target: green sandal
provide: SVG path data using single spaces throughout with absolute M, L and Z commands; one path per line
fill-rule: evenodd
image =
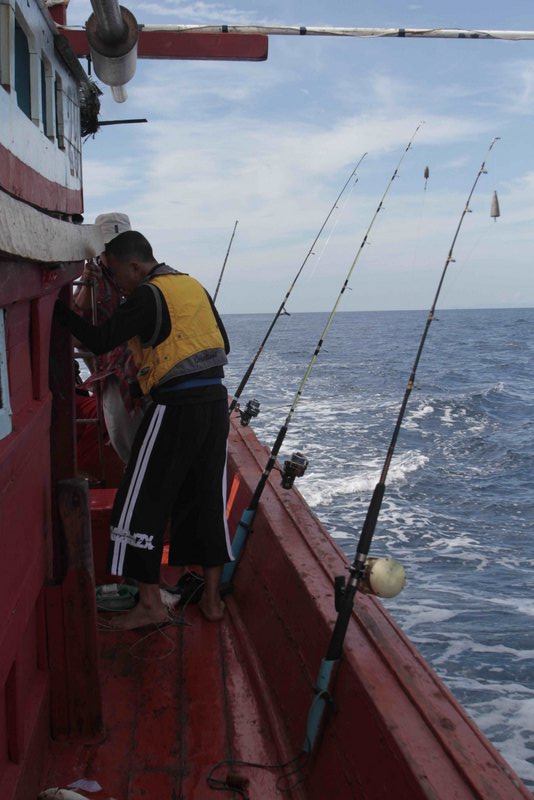
M 96 605 L 98 610 L 103 611 L 119 611 L 131 609 L 135 606 L 138 600 L 138 588 L 132 585 L 126 584 L 108 584 L 106 585 L 100 585 L 96 587 Z

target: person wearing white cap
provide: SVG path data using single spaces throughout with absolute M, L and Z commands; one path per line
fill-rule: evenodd
M 85 385 L 89 386 L 99 380 L 102 391 L 102 406 L 107 431 L 112 445 L 122 461 L 127 464 L 135 434 L 143 417 L 143 400 L 133 396 L 129 386 L 134 382 L 136 373 L 127 344 L 123 344 L 112 351 L 99 357 L 94 370 Z M 101 324 L 109 318 L 124 298 L 105 262 L 105 252 L 97 258 L 85 262 L 81 278 L 83 282 L 74 296 L 74 305 L 85 319 L 90 319 L 92 314 L 92 292 L 96 291 L 96 323 Z M 94 221 L 99 228 L 102 236 L 103 248 L 119 234 L 131 230 L 130 220 L 126 214 L 117 212 L 99 214 Z
M 230 345 L 223 323 L 207 291 L 196 279 L 156 259 L 149 241 L 138 231 L 125 231 L 106 245 L 107 264 L 127 297 L 108 321 L 96 326 L 80 317 L 58 299 L 53 318 L 94 353 L 106 353 L 120 343 L 128 341 L 136 364 L 139 387 L 149 403 L 136 436 L 126 470 L 115 497 L 111 518 L 111 538 L 107 569 L 116 577 L 135 579 L 140 598 L 136 607 L 107 621 L 110 628 L 125 630 L 169 624 L 169 616 L 160 594 L 160 571 L 166 527 L 170 529 L 169 564 L 202 566 L 204 583 L 198 607 L 209 622 L 221 621 L 225 607 L 220 595 L 220 578 L 224 564 L 233 559 L 226 514 L 226 465 L 229 424 L 227 391 L 223 382 Z

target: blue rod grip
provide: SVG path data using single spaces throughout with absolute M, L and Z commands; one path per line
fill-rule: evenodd
M 239 522 L 232 542 L 232 548 L 234 560 L 225 564 L 223 570 L 221 580 L 222 583 L 229 583 L 233 580 L 234 573 L 241 556 L 247 536 L 249 534 L 251 525 L 255 515 L 255 509 L 246 508 L 244 511 Z
M 324 659 L 321 662 L 318 676 L 314 690 L 316 694 L 314 698 L 308 714 L 306 732 L 302 751 L 311 753 L 313 749 L 318 735 L 326 704 L 328 700 L 328 690 L 333 669 L 337 661 Z

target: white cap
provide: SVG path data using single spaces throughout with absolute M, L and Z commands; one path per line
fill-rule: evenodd
M 116 237 L 120 233 L 131 230 L 131 225 L 128 215 L 117 212 L 111 212 L 98 215 L 95 220 L 95 225 L 99 227 L 101 232 L 104 244 L 106 244 Z

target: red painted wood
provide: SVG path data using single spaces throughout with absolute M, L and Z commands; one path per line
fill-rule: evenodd
M 0 797 L 5 798 L 14 798 L 14 800 L 31 800 L 38 795 L 40 779 L 46 756 L 46 750 L 43 744 L 47 742 L 50 733 L 49 722 L 50 715 L 49 702 L 49 688 L 48 677 L 46 673 L 40 671 L 39 678 L 28 693 L 28 702 L 24 720 L 27 737 L 27 744 L 24 761 L 17 773 L 15 785 L 13 791 L 3 791 L 3 787 L 0 782 Z
M 231 624 L 223 626 L 222 631 L 226 665 L 225 687 L 228 699 L 228 712 L 230 723 L 230 738 L 235 759 L 265 765 L 285 764 L 296 755 L 288 739 L 284 716 L 280 713 L 274 697 L 273 688 L 267 681 L 262 665 L 243 625 L 238 605 L 230 595 L 226 601 Z M 277 784 L 283 773 L 283 768 L 267 770 L 241 765 L 217 770 L 217 777 L 221 778 L 230 770 L 249 778 L 254 793 L 261 797 L 275 797 L 279 795 Z M 295 800 L 308 796 L 301 785 L 295 787 L 289 795 Z
M 183 699 L 182 718 L 187 728 L 182 754 L 182 762 L 184 773 L 181 788 L 184 797 L 194 797 L 202 800 L 208 793 L 206 782 L 206 767 L 231 756 L 230 747 L 227 737 L 227 722 L 225 705 L 224 668 L 220 639 L 220 626 L 205 621 L 196 607 L 191 607 L 187 616 L 192 625 L 183 630 L 183 670 L 182 685 Z
M 20 413 L 14 420 L 15 430 L 11 435 L 0 441 L 0 519 L 2 523 L 2 555 L 4 563 L 10 565 L 3 574 L 0 584 L 0 613 L 3 623 L 0 629 L 0 682 L 5 681 L 15 655 L 19 652 L 25 631 L 38 601 L 44 579 L 46 558 L 45 537 L 50 525 L 50 485 L 48 467 L 49 450 L 47 437 L 50 406 L 49 402 L 33 403 L 24 413 Z
M 8 363 L 8 377 L 11 406 L 13 414 L 17 414 L 28 405 L 32 398 L 32 381 L 30 347 L 30 302 L 21 302 L 7 307 L 5 315 L 6 339 L 6 348 L 9 354 Z
M 58 502 L 65 541 L 66 573 L 62 583 L 63 597 L 63 614 L 65 626 L 65 654 L 68 685 L 69 726 L 71 736 L 95 736 L 102 729 L 102 716 L 96 635 L 95 587 L 93 569 L 88 489 L 86 481 L 70 480 L 59 483 Z
M 67 25 L 67 5 L 62 3 L 51 6 L 48 9 L 50 15 L 56 24 L 61 25 Z
M 0 305 L 4 307 L 19 301 L 33 300 L 47 294 L 52 294 L 55 298 L 60 289 L 80 275 L 82 267 L 81 262 L 64 263 L 56 269 L 50 269 L 35 262 L 2 260 L 0 271 Z M 48 349 L 48 338 L 42 341 L 43 348 Z
M 68 214 L 79 214 L 83 212 L 83 199 L 81 187 L 77 189 L 68 188 L 45 177 L 36 170 L 26 164 L 0 143 L 0 187 L 13 196 L 46 210 Z
M 15 764 L 20 764 L 24 749 L 23 733 L 24 735 L 23 722 L 21 716 L 21 683 L 18 677 L 18 663 L 14 660 L 5 685 L 7 732 L 7 750 L 9 760 Z
M 0 630 L 0 692 L 10 705 L 0 720 L 0 741 L 5 758 L 0 760 L 0 798 L 26 798 L 34 796 L 49 730 L 48 701 L 49 688 L 44 647 L 41 590 L 44 582 L 46 558 L 46 536 L 50 528 L 49 425 L 51 403 L 48 397 L 40 402 L 32 401 L 13 417 L 14 432 L 0 441 L 0 516 L 2 535 L 2 559 L 5 566 L 0 584 L 0 614 L 3 621 Z
M 49 392 L 48 381 L 49 359 L 48 344 L 50 337 L 51 321 L 55 299 L 53 295 L 49 295 L 31 302 L 31 352 L 32 374 L 32 393 L 34 399 L 40 400 Z
M 96 585 L 116 582 L 117 578 L 108 573 L 106 567 L 110 536 L 110 516 L 116 491 L 116 489 L 110 488 L 106 489 L 90 489 L 90 501 L 92 528 L 93 561 Z
M 53 738 L 66 737 L 69 733 L 68 682 L 67 664 L 65 649 L 63 603 L 62 587 L 58 585 L 47 585 L 45 591 L 46 629 L 51 687 L 50 733 Z
M 528 797 L 528 792 L 489 743 L 388 616 L 377 600 L 359 596 L 353 621 L 349 628 L 334 693 L 339 712 L 328 716 L 321 745 L 310 766 L 306 782 L 309 797 L 318 800 L 351 789 L 347 797 L 358 796 L 356 786 L 369 798 L 393 796 L 398 800 L 421 798 L 477 798 L 506 800 Z M 302 743 L 304 724 L 320 659 L 324 656 L 335 617 L 333 602 L 333 577 L 345 571 L 345 559 L 301 501 L 297 492 L 283 492 L 275 476 L 266 488 L 237 576 L 234 595 L 250 637 L 296 749 Z M 241 482 L 252 490 L 265 463 L 265 449 L 258 444 L 251 430 L 235 427 L 231 435 L 230 473 L 238 469 Z M 339 775 L 346 783 L 334 788 L 333 777 Z
M 245 34 L 227 33 L 221 34 L 193 32 L 189 33 L 166 31 L 145 31 L 141 28 L 139 35 L 138 50 L 138 58 L 161 59 L 215 60 L 248 61 L 265 61 L 268 55 L 268 36 L 260 34 Z M 81 30 L 67 30 L 63 32 L 76 55 L 81 58 L 91 55 L 85 31 Z
M 44 673 L 40 673 L 40 680 L 36 681 L 33 686 L 28 688 L 26 694 L 26 712 L 22 719 L 27 737 L 27 745 L 22 765 L 17 765 L 0 758 L 0 798 L 12 800 L 32 800 L 38 795 L 41 773 L 46 754 L 43 743 L 47 741 L 49 730 L 48 684 Z M 0 751 L 4 757 L 7 751 L 3 745 Z M 0 744 L 4 744 L 0 735 Z
M 0 277 L 0 306 L 5 307 L 10 304 L 31 297 L 41 295 L 41 270 L 37 264 L 31 264 L 27 262 L 6 261 L 1 262 Z
M 43 588 L 51 552 L 50 420 L 52 400 L 48 387 L 48 349 L 50 326 L 54 298 L 53 294 L 31 302 L 43 294 L 43 270 L 36 265 L 25 262 L 2 261 L 0 265 L 0 306 L 6 310 L 6 341 L 13 429 L 9 435 L 0 440 L 0 521 L 3 571 L 0 586 L 0 698 L 0 797 L 4 800 L 26 800 L 37 796 L 40 775 L 50 732 L 50 682 L 48 670 L 54 659 L 48 659 L 43 600 Z M 60 283 L 70 280 L 69 269 L 55 270 Z M 60 686 L 65 687 L 65 671 Z
M 299 753 L 316 673 L 334 621 L 332 577 L 343 572 L 344 559 L 295 491 L 284 493 L 276 480 L 268 485 L 240 566 L 233 595 L 227 598 L 227 613 L 221 625 L 205 622 L 194 605 L 185 610 L 186 625 L 143 639 L 144 632 L 101 633 L 103 679 L 108 737 L 83 755 L 80 749 L 53 750 L 56 760 L 47 771 L 47 785 L 65 784 L 79 776 L 96 776 L 107 793 L 132 800 L 169 796 L 170 786 L 178 797 L 208 800 L 214 795 L 205 783 L 209 769 L 221 759 L 230 756 L 269 764 Z M 334 690 L 338 711 L 328 716 L 318 750 L 307 766 L 305 786 L 296 787 L 287 797 L 320 800 L 328 797 L 409 800 L 518 800 L 529 796 L 526 789 L 514 785 L 504 773 L 504 763 L 401 633 L 378 602 L 367 597 L 359 599 Z M 240 503 L 246 503 L 264 465 L 266 451 L 246 429 L 232 431 L 229 467 L 234 497 L 231 514 L 240 514 Z M 241 766 L 237 770 L 250 778 L 250 797 L 274 798 L 272 787 L 277 775 Z M 231 478 L 236 466 L 239 470 L 239 482 Z M 125 771 L 131 774 L 125 790 Z
M 58 323 L 52 323 L 50 346 L 49 373 L 50 387 L 53 397 L 50 437 L 51 476 L 52 486 L 56 487 L 59 481 L 72 478 L 76 473 L 75 434 L 76 423 L 74 397 L 74 375 L 72 338 Z M 61 536 L 57 504 L 57 498 L 53 495 L 52 510 L 52 530 L 51 534 L 53 559 L 51 579 L 57 582 L 61 582 L 64 572 L 64 544 Z M 60 295 L 63 300 L 68 302 L 71 295 L 71 287 L 64 287 Z
M 63 786 L 82 777 L 98 781 L 104 790 L 94 795 L 95 799 L 108 798 L 135 800 L 172 797 L 172 787 L 177 784 L 180 767 L 179 757 L 181 728 L 179 721 L 181 682 L 181 627 L 174 626 L 148 636 L 143 631 L 115 632 L 102 629 L 99 634 L 101 680 L 105 734 L 88 742 L 55 742 L 51 744 L 50 760 L 41 780 L 41 786 Z

